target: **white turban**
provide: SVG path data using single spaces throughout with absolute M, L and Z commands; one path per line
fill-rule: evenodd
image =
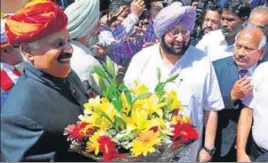
M 171 29 L 177 25 L 182 24 L 186 26 L 187 30 L 193 30 L 195 23 L 196 16 L 196 12 L 194 8 L 190 6 L 183 6 L 182 3 L 178 2 L 175 2 L 168 6 L 162 9 L 156 17 L 154 23 L 154 29 L 155 35 L 159 38 L 161 38 L 167 31 Z
M 90 31 L 92 31 L 99 21 L 100 11 L 100 5 L 99 0 L 75 0 L 75 2 L 68 6 L 64 11 L 68 18 L 68 22 L 67 29 L 70 35 L 71 39 L 75 38 L 79 38 L 88 35 Z

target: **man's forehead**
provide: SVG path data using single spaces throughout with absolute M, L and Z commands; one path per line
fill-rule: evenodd
M 250 18 L 250 23 L 257 25 L 262 25 L 263 26 L 267 24 L 268 24 L 268 12 L 267 15 L 263 15 L 262 13 L 257 13 L 253 14 Z
M 259 45 L 260 37 L 260 33 L 259 33 L 256 31 L 243 31 L 245 32 L 241 32 L 238 37 L 237 40 L 238 43 L 246 42 L 251 44 L 252 46 L 257 45 L 257 46 Z

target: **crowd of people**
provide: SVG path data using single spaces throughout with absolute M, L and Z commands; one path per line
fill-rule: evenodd
M 65 127 L 78 121 L 78 116 L 83 113 L 84 103 L 102 93 L 93 76 L 93 66 L 97 65 L 107 72 L 102 64 L 108 55 L 112 60 L 117 72 L 117 84 L 123 82 L 130 87 L 138 80 L 146 85 L 152 92 L 158 82 L 157 71 L 161 71 L 161 78 L 166 79 L 175 74 L 179 75 L 173 82 L 166 85 L 166 90 L 175 90 L 184 109 L 183 114 L 191 117 L 193 125 L 197 128 L 200 138 L 178 156 L 177 162 L 209 162 L 256 162 L 268 161 L 268 100 L 267 96 L 268 92 L 268 1 L 259 0 L 223 0 L 219 1 L 209 0 L 194 0 L 190 2 L 181 0 L 170 0 L 166 1 L 156 0 L 110 0 L 109 7 L 106 12 L 101 12 L 100 0 L 76 0 L 65 6 L 57 1 L 43 0 L 29 0 L 23 7 L 13 13 L 4 13 L 1 20 L 1 161 L 94 161 L 77 153 L 69 151 L 69 145 L 63 133 Z

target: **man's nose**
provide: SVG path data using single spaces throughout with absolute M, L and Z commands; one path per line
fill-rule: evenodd
M 70 43 L 66 43 L 63 50 L 64 50 L 65 53 L 69 53 L 72 54 L 73 52 L 73 48 L 71 44 Z
M 177 41 L 181 42 L 184 41 L 184 35 L 181 33 L 180 32 L 176 38 L 176 42 Z
M 245 49 L 243 47 L 238 50 L 237 51 L 237 55 L 240 57 L 244 57 L 245 55 Z
M 221 22 L 221 26 L 225 26 L 224 27 L 228 26 L 228 24 L 226 20 L 227 19 L 222 19 Z
M 212 21 L 210 20 L 208 21 L 207 22 L 207 27 L 212 27 Z

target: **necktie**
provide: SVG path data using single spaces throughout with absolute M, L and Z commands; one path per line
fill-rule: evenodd
M 239 72 L 240 78 L 242 78 L 247 75 L 248 71 L 247 69 L 241 69 Z

